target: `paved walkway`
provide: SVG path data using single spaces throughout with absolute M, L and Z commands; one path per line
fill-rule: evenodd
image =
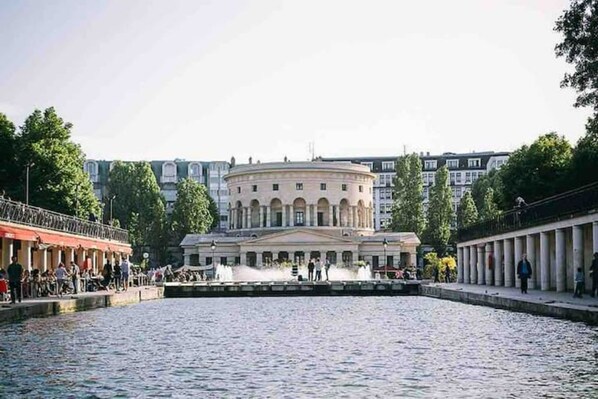
M 559 293 L 552 291 L 528 290 L 528 294 L 522 294 L 519 288 L 512 288 L 452 283 L 434 283 L 429 286 L 436 286 L 444 289 L 497 296 L 528 302 L 532 302 L 559 305 L 573 305 L 580 308 L 586 308 L 591 311 L 598 311 L 598 297 L 592 298 L 589 294 L 585 294 L 582 298 L 574 298 L 572 292 Z

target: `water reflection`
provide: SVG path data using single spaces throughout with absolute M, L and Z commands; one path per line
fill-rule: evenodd
M 1 397 L 123 396 L 222 397 L 477 397 L 591 397 L 598 387 L 597 367 L 598 329 L 582 324 L 419 297 L 366 297 L 360 298 L 307 297 L 303 298 L 231 298 L 175 299 L 143 303 L 132 307 L 111 308 L 1 326 L 0 364 L 5 373 L 0 381 Z

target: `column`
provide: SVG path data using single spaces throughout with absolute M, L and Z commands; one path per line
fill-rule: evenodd
M 592 231 L 593 241 L 592 254 L 598 252 L 598 221 L 596 221 L 592 223 Z
M 409 259 L 410 264 L 409 265 L 413 267 L 415 267 L 417 264 L 417 254 L 415 248 L 409 252 L 409 256 L 410 260 Z M 398 257 L 399 261 L 400 261 L 400 256 Z
M 66 249 L 65 262 L 66 265 L 70 265 L 70 263 L 74 261 L 74 256 L 75 252 L 74 249 L 69 247 L 69 248 Z
M 256 267 L 261 268 L 264 264 L 263 252 L 257 252 L 256 250 Z
M 286 205 L 282 205 L 282 227 L 286 227 Z
M 540 235 L 540 276 L 541 290 L 546 291 L 550 289 L 550 251 L 549 232 L 541 232 Z
M 521 282 L 519 278 L 517 278 L 516 273 L 517 266 L 518 262 L 522 259 L 522 254 L 524 253 L 523 246 L 523 237 L 516 237 L 514 241 L 514 277 L 515 287 L 520 288 L 521 284 Z
M 354 228 L 358 228 L 358 216 L 357 207 L 355 206 L 352 207 L 353 215 L 353 226 Z
M 270 206 L 266 206 L 266 227 L 272 227 L 271 218 L 271 208 Z
M 352 251 L 352 264 L 356 264 L 354 263 L 357 262 L 359 258 L 358 253 L 357 251 Z
M 342 264 L 342 252 L 336 252 L 336 264 L 338 265 Z
M 249 229 L 253 227 L 252 224 L 252 214 L 253 212 L 251 207 L 248 207 L 247 210 L 247 228 Z
M 337 226 L 340 226 L 340 205 L 336 205 L 335 208 L 335 212 L 337 224 Z M 598 228 L 596 229 L 597 233 L 594 235 L 598 235 Z M 598 223 L 596 223 L 597 224 L 598 226 Z
M 333 227 L 333 223 L 334 207 L 335 206 L 331 205 L 329 207 L 329 227 Z
M 470 266 L 469 264 L 470 270 L 470 284 L 476 284 L 477 282 L 477 268 L 476 270 L 477 258 L 476 245 L 472 245 L 471 247 L 470 245 Z
M 470 253 L 470 247 L 466 246 L 467 247 L 463 247 L 463 283 L 466 284 L 470 284 Z
M 31 249 L 32 243 L 29 241 L 21 241 L 21 249 L 22 263 L 19 259 L 25 271 L 26 270 L 31 271 L 31 263 L 32 265 L 31 258 Z
M 555 231 L 556 237 L 556 283 L 557 287 L 556 288 L 557 292 L 562 292 L 566 291 L 566 268 L 565 235 L 565 230 L 560 228 Z
M 352 211 L 352 207 L 350 206 L 348 206 L 347 211 L 347 226 L 345 227 L 352 227 L 353 215 Z
M 245 229 L 246 227 L 246 208 L 244 207 L 242 208 L 241 209 L 241 229 Z
M 47 259 L 47 249 L 38 249 L 37 254 L 38 252 L 38 259 L 36 267 L 41 271 L 39 272 L 43 272 L 48 270 Z
M 484 255 L 484 246 L 483 244 L 479 244 L 475 247 L 477 247 L 477 284 L 482 286 L 485 282 L 484 275 L 484 260 L 485 256 Z
M 2 268 L 6 271 L 11 262 L 11 258 L 14 250 L 13 240 L 9 238 L 2 238 Z
M 294 211 L 294 207 L 293 205 L 289 205 L 289 226 L 292 227 L 294 226 L 295 218 Z
M 306 204 L 305 211 L 305 221 L 304 225 L 309 227 L 310 225 L 311 227 L 311 205 Z
M 458 247 L 457 250 L 457 282 L 459 283 L 463 283 L 463 247 Z
M 53 247 L 52 250 L 52 266 L 55 271 L 57 269 L 59 264 L 61 261 L 61 250 L 57 247 Z
M 261 227 L 259 228 L 266 227 L 264 224 L 264 206 L 260 206 L 259 209 L 259 222 L 258 226 Z
M 574 276 L 578 268 L 581 268 L 585 275 L 583 256 L 584 255 L 583 242 L 583 230 L 581 225 L 574 225 L 573 228 L 573 235 L 572 239 L 573 251 L 573 273 L 570 275 Z M 573 280 L 569 285 L 570 288 L 575 289 Z M 589 281 L 589 274 L 587 278 Z
M 191 265 L 191 255 L 187 253 L 185 253 L 184 256 L 184 265 Z
M 236 229 L 238 228 L 237 223 L 237 210 L 238 209 L 234 208 L 232 210 L 232 229 Z
M 490 267 L 491 263 L 490 264 L 490 259 L 492 259 L 492 263 L 494 261 L 493 256 L 493 244 L 491 243 L 486 243 L 485 248 L 485 260 L 486 266 L 484 271 L 485 275 L 485 283 L 488 287 L 489 286 L 493 285 L 493 271 Z
M 502 246 L 503 242 L 499 240 L 495 240 L 493 248 L 494 272 L 494 286 L 501 286 L 504 284 L 503 273 L 504 264 L 503 259 L 503 253 Z
M 535 241 L 535 237 L 531 234 L 526 236 L 526 250 L 527 258 L 531 266 L 532 271 L 532 275 L 528 282 L 528 289 L 536 289 L 536 281 L 539 281 L 538 277 L 539 271 L 539 267 L 537 267 L 536 250 Z
M 514 266 L 513 262 L 514 258 L 513 253 L 513 243 L 512 239 L 505 239 L 503 243 L 504 247 L 504 287 L 514 287 Z

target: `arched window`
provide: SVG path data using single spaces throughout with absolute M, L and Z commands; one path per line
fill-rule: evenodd
M 96 161 L 86 161 L 84 164 L 84 169 L 87 174 L 92 182 L 97 182 L 98 180 L 98 165 Z
M 194 162 L 189 164 L 188 169 L 188 176 L 192 179 L 197 181 L 201 181 L 202 169 L 201 164 L 197 163 L 198 162 Z
M 176 181 L 176 164 L 173 162 L 165 162 L 162 166 L 162 175 L 161 182 L 164 183 L 175 183 Z

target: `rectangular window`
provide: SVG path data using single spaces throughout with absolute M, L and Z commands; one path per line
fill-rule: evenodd
M 457 159 L 450 159 L 446 161 L 447 168 L 451 169 L 452 168 L 458 168 L 459 166 L 459 160 Z
M 475 159 L 468 159 L 468 167 L 473 168 L 479 168 L 481 165 L 481 159 L 477 158 Z
M 225 265 L 227 265 L 227 257 L 220 257 L 220 264 Z
M 359 185 L 359 191 L 360 193 L 363 192 L 363 186 L 361 185 Z
M 465 183 L 467 184 L 471 183 L 471 172 L 466 172 L 466 174 Z
M 437 165 L 437 161 L 435 160 L 428 160 L 424 161 L 424 168 L 427 169 L 436 169 Z
M 373 163 L 371 162 L 362 162 L 361 164 L 368 167 L 370 171 L 373 169 Z
M 346 184 L 342 184 L 341 187 L 342 191 L 347 191 L 347 186 Z
M 461 174 L 460 172 L 456 172 L 456 179 L 455 179 L 457 184 L 460 184 L 461 182 Z
M 303 190 L 303 183 L 296 183 L 296 190 Z
M 326 189 L 326 183 L 320 183 L 320 189 L 321 191 L 325 191 Z
M 257 192 L 257 185 L 252 185 L 252 192 Z
M 241 193 L 241 187 L 237 187 L 237 193 Z
M 272 186 L 272 190 L 274 191 L 278 191 L 279 189 L 279 184 L 273 184 Z
M 395 166 L 394 161 L 386 161 L 382 162 L 382 170 L 386 171 L 390 171 L 395 169 Z
M 298 226 L 303 226 L 304 224 L 304 212 L 302 211 L 297 211 L 295 214 L 295 225 Z

